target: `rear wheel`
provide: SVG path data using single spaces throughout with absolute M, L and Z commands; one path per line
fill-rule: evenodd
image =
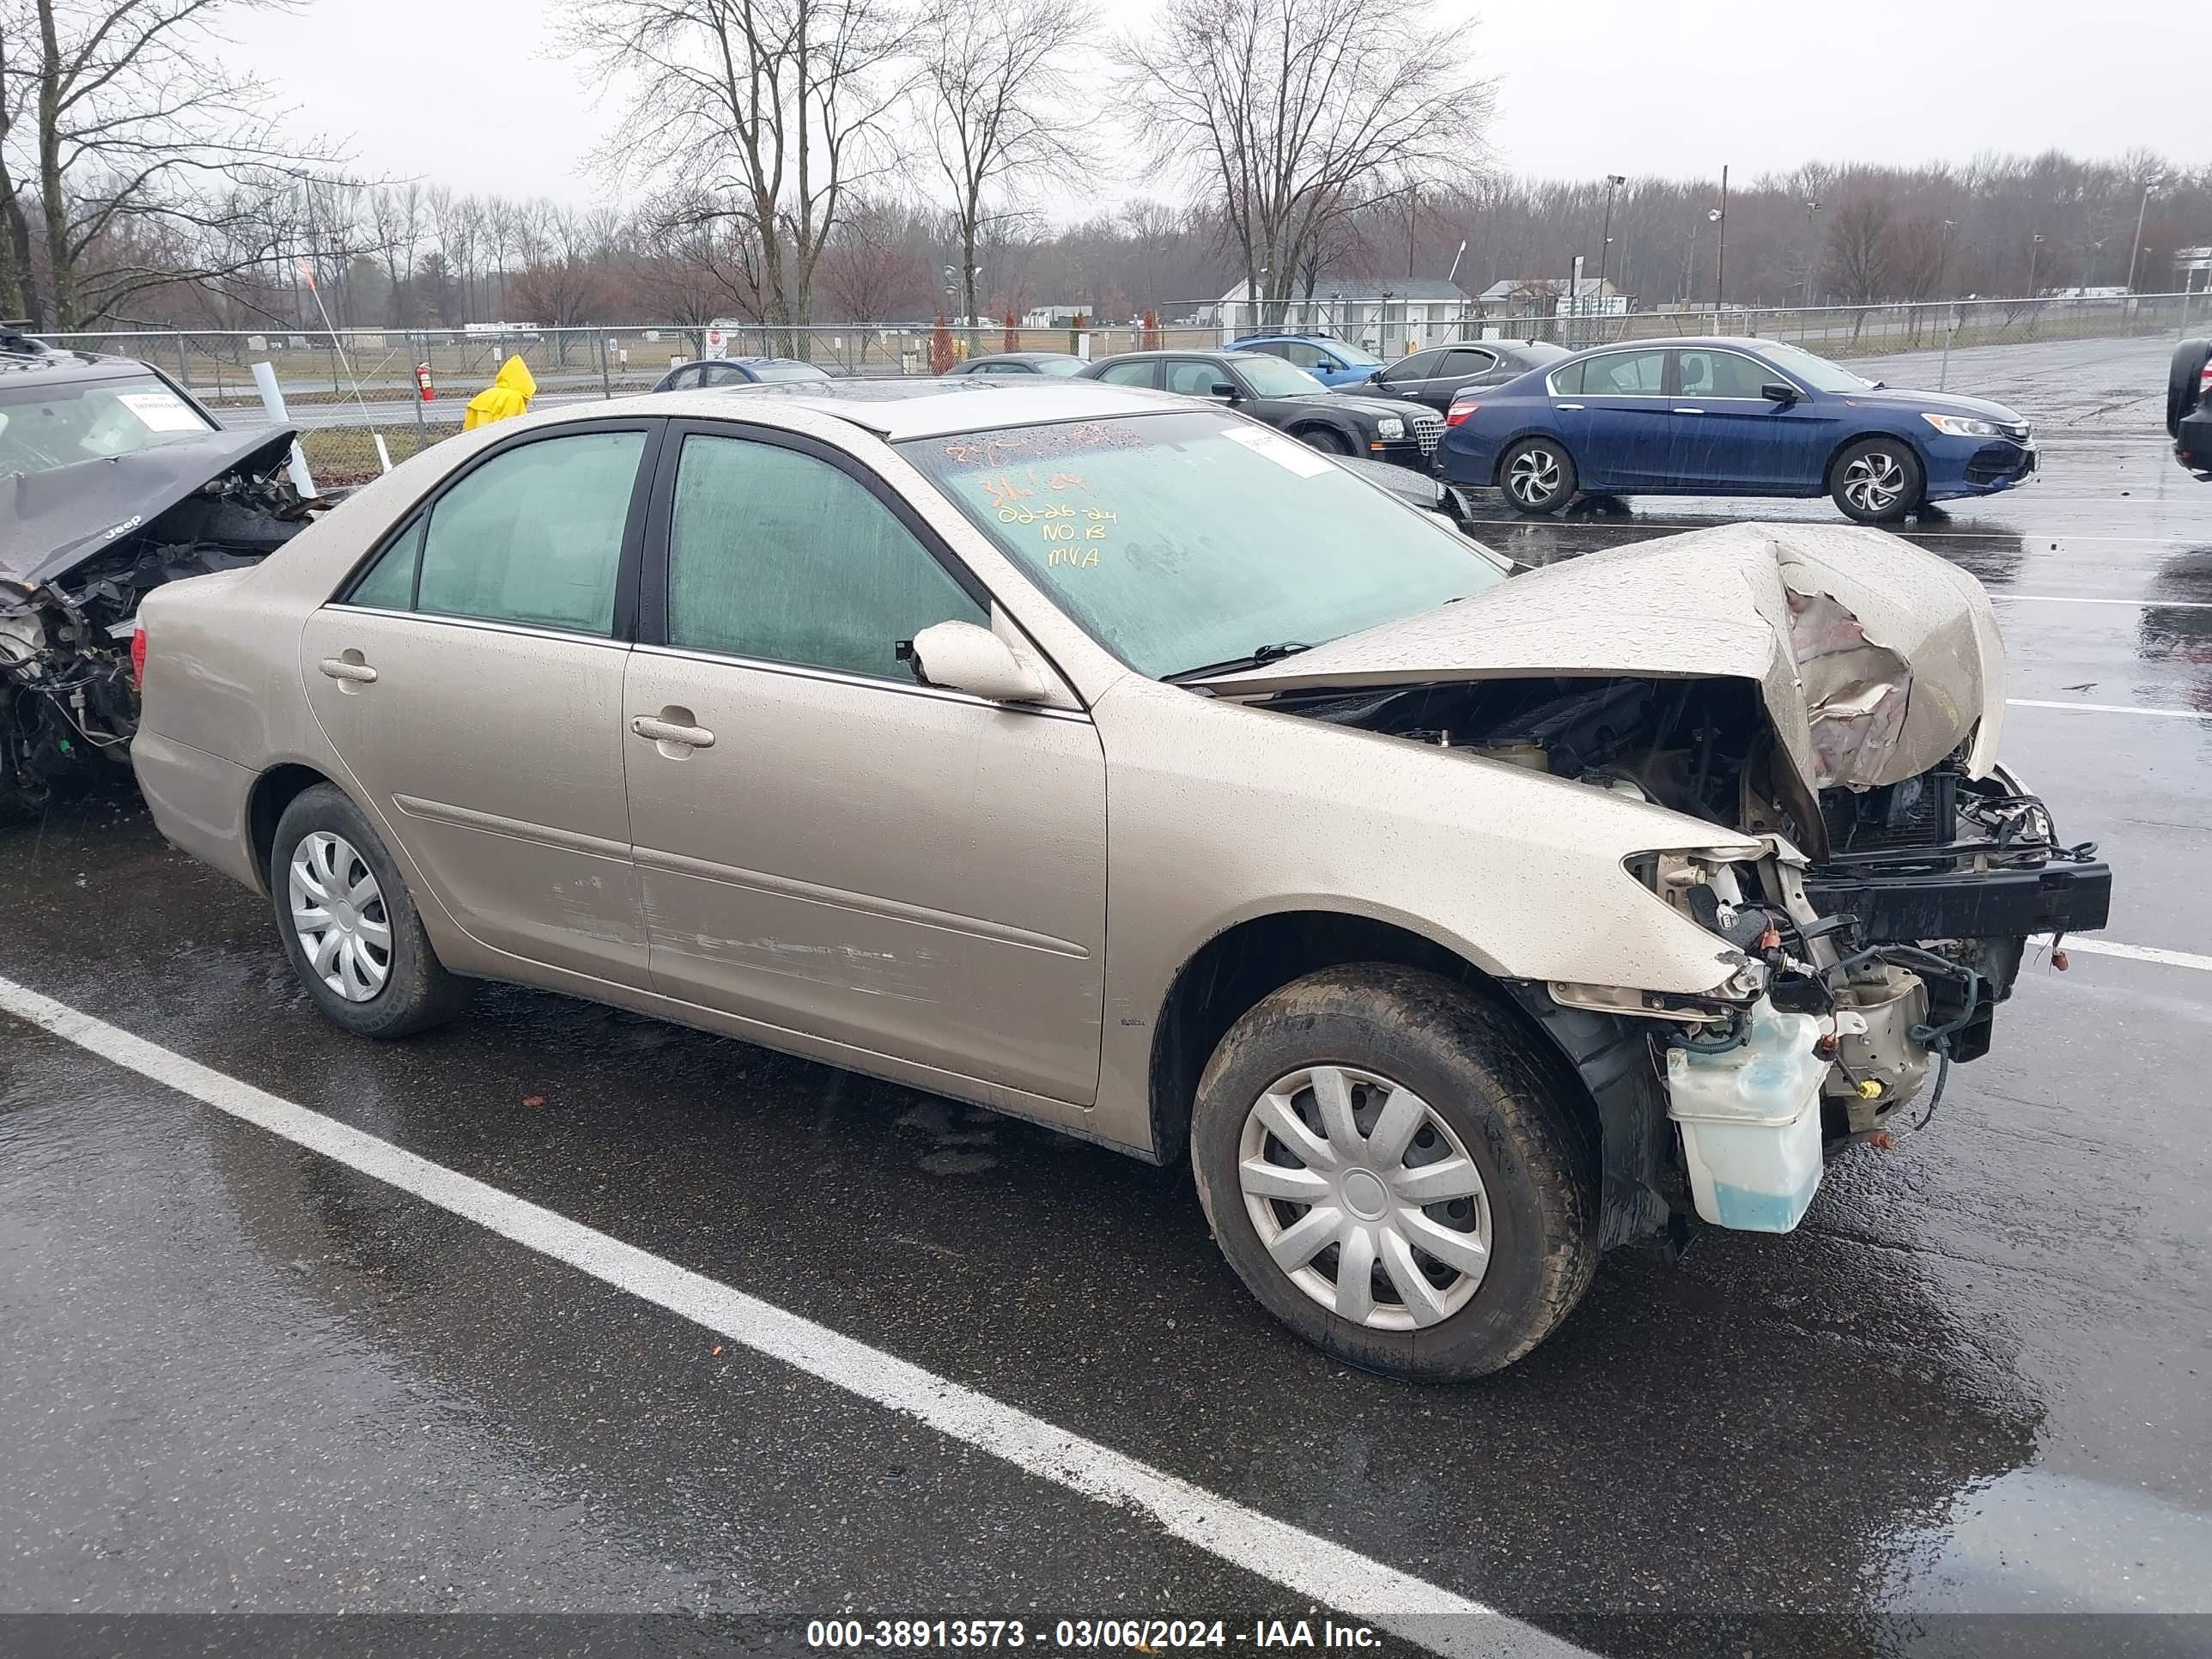
M 366 815 L 336 787 L 322 783 L 304 791 L 286 807 L 276 829 L 269 872 L 272 896 L 287 955 L 311 1000 L 328 1019 L 357 1035 L 389 1039 L 427 1029 L 457 1015 L 468 1001 L 470 985 L 445 969 L 434 955 L 398 870 Z
M 2166 404 L 2166 428 L 2170 437 L 2178 437 L 2180 422 L 2198 407 L 2202 374 L 2208 362 L 2212 360 L 2212 340 L 2195 339 L 2183 342 L 2174 350 L 2170 363 Z
M 1595 1168 L 1588 1129 L 1531 1040 L 1507 1017 L 1450 981 L 1412 969 L 1369 963 L 1323 969 L 1273 994 L 1246 1013 L 1224 1037 L 1201 1078 L 1194 1111 L 1191 1146 L 1199 1194 L 1220 1248 L 1247 1286 L 1270 1312 L 1309 1341 L 1352 1363 L 1395 1376 L 1436 1380 L 1469 1378 L 1509 1365 L 1553 1331 L 1588 1288 L 1597 1261 Z
M 1859 441 L 1845 447 L 1831 466 L 1828 490 L 1839 510 L 1863 525 L 1899 522 L 1921 505 L 1925 489 L 1925 473 L 1920 459 L 1911 446 L 1900 439 L 1881 437 Z
M 1352 444 L 1341 434 L 1330 428 L 1323 427 L 1309 427 L 1300 430 L 1295 434 L 1301 441 L 1322 453 L 1342 456 L 1351 455 L 1355 452 Z
M 1499 482 L 1508 501 L 1517 511 L 1528 515 L 1546 515 L 1558 511 L 1571 502 L 1577 489 L 1577 471 L 1571 457 L 1560 442 L 1548 437 L 1522 440 L 1508 449 L 1499 465 Z

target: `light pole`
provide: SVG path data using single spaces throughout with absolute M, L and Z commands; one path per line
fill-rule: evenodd
M 1814 219 L 1823 205 L 1818 199 L 1806 202 L 1808 222 L 1808 247 L 1801 309 L 1809 309 L 1810 284 L 1817 254 L 1817 239 L 1814 233 Z
M 1719 328 L 1719 317 L 1724 303 L 1725 226 L 1728 198 L 1729 167 L 1724 164 L 1721 178 L 1720 205 L 1709 215 L 1717 226 L 1716 307 L 1716 329 Z
M 1626 175 L 1609 174 L 1606 176 L 1607 192 L 1601 240 L 1600 269 L 1598 276 L 1597 296 L 1601 306 L 1608 264 L 1610 240 L 1610 224 L 1617 188 L 1626 182 Z
M 2141 253 L 2145 251 L 2142 245 L 2148 199 L 2164 185 L 2163 178 L 2154 178 L 2146 182 L 2139 207 L 2138 223 L 2131 249 L 2127 286 L 2131 298 L 2135 292 L 2138 262 Z
M 2032 234 L 2026 298 L 2033 301 L 2036 295 L 2036 270 L 2040 246 L 2044 244 L 2045 238 L 2039 234 Z

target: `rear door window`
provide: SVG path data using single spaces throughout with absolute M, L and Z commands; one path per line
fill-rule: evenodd
M 1439 377 L 1448 379 L 1470 378 L 1487 373 L 1496 360 L 1491 353 L 1475 349 L 1453 349 L 1444 353 L 1443 368 L 1438 371 Z
M 608 636 L 611 633 L 617 572 L 646 434 L 644 431 L 588 432 L 538 440 L 495 454 L 447 489 L 428 512 L 395 537 L 347 595 L 349 603 Z
M 1587 395 L 1659 395 L 1663 390 L 1666 350 L 1609 353 L 1587 361 L 1583 366 L 1582 392 Z

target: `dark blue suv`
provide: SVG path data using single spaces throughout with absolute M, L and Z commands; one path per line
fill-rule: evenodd
M 2029 424 L 2011 409 L 1984 399 L 1884 387 L 1790 344 L 1751 338 L 1694 338 L 1595 348 L 1492 388 L 1470 389 L 1454 400 L 1437 457 L 1437 474 L 1448 483 L 1498 486 L 1515 509 L 1534 515 L 1558 511 L 1580 493 L 1814 497 L 1827 493 L 1847 516 L 1862 523 L 1893 523 L 1929 501 L 1993 494 L 2025 481 L 2038 464 Z

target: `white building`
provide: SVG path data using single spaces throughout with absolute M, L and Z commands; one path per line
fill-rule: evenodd
M 1326 333 L 1389 357 L 1419 349 L 1425 342 L 1453 337 L 1474 313 L 1474 300 L 1454 283 L 1430 278 L 1359 280 L 1329 278 L 1314 283 L 1310 294 L 1301 285 L 1291 300 L 1278 302 L 1252 300 L 1249 285 L 1242 282 L 1206 309 L 1205 323 L 1218 329 L 1223 344 L 1246 335 L 1273 331 Z
M 1632 297 L 1620 291 L 1609 279 L 1588 276 L 1580 279 L 1525 277 L 1499 280 L 1476 297 L 1484 316 L 1491 318 L 1555 318 L 1621 315 L 1633 309 Z

